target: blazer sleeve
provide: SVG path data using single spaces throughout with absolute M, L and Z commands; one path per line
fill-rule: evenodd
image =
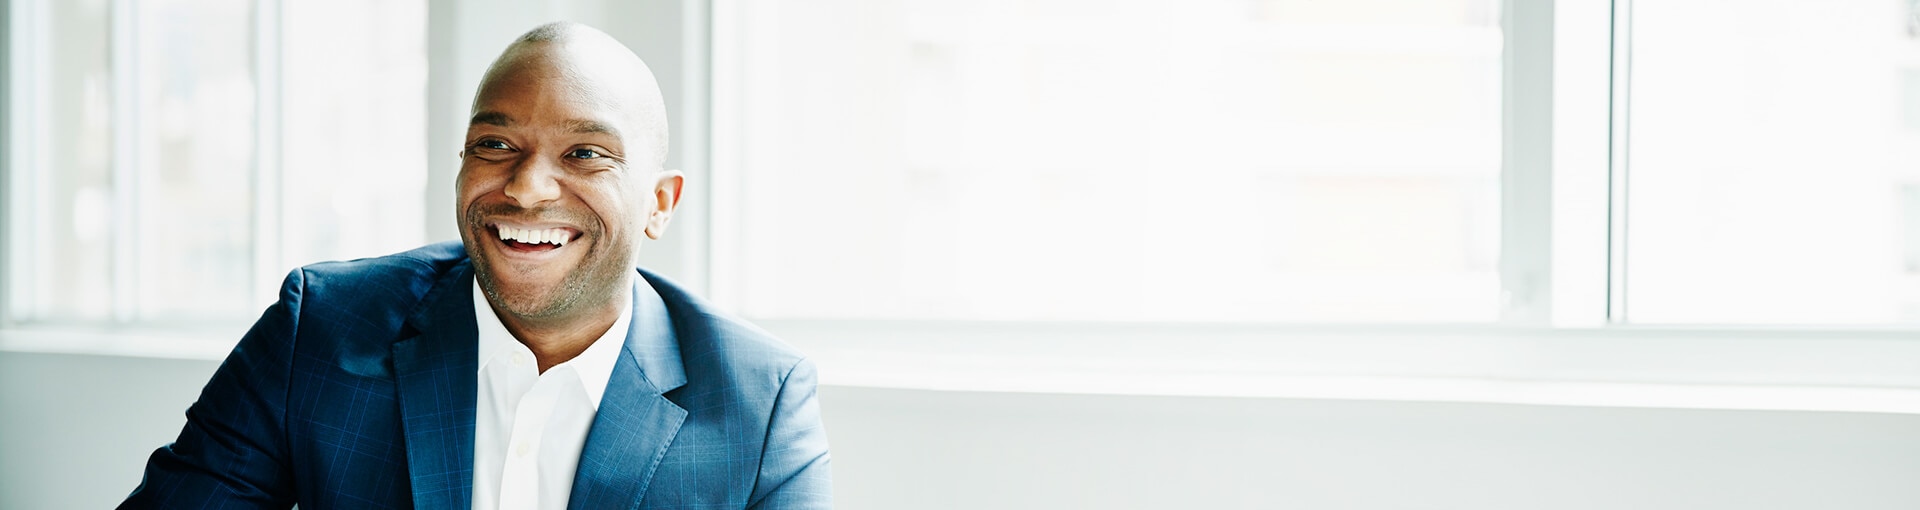
M 817 373 L 812 362 L 802 359 L 793 366 L 783 381 L 773 407 L 757 480 L 750 497 L 748 508 L 760 510 L 826 509 L 832 508 L 830 464 L 827 437 L 821 419 L 816 389 Z
M 303 271 L 296 269 L 285 279 L 278 302 L 267 309 L 215 372 L 194 404 L 186 412 L 187 421 L 175 442 L 155 450 L 147 462 L 142 481 L 119 507 L 126 509 L 169 508 L 289 508 L 295 497 L 285 439 L 285 408 L 304 283 Z

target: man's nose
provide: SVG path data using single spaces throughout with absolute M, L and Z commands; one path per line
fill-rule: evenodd
M 506 195 L 516 201 L 520 207 L 529 208 L 545 202 L 560 198 L 560 188 L 558 181 L 562 169 L 553 162 L 541 157 L 525 158 L 523 163 L 514 169 L 504 190 Z

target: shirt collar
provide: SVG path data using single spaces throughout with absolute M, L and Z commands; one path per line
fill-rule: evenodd
M 584 390 L 594 408 L 598 408 L 613 369 L 628 337 L 633 312 L 631 304 L 623 309 L 615 323 L 583 352 L 573 359 L 550 368 L 549 371 L 565 366 L 571 366 L 578 374 Z M 520 351 L 532 356 L 531 350 L 514 338 L 491 306 L 476 279 L 473 291 L 478 340 L 478 369 L 483 370 L 495 360 Z

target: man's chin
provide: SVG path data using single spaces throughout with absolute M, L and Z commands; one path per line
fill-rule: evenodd
M 559 317 L 580 306 L 590 306 L 597 301 L 602 289 L 615 294 L 619 269 L 595 264 L 595 245 L 587 242 L 570 243 L 563 248 L 568 252 L 535 254 L 511 253 L 496 240 L 472 251 L 475 272 L 481 286 L 496 309 L 523 319 L 537 319 Z
M 482 287 L 487 292 L 489 300 L 496 309 L 519 318 L 544 318 L 559 315 L 565 307 L 556 291 L 563 290 L 557 285 L 536 290 L 525 289 L 512 285 L 504 285 L 497 283 L 489 289 L 484 283 Z
M 549 311 L 554 295 L 564 288 L 566 272 L 549 273 L 542 267 L 502 260 L 497 253 L 488 253 L 473 261 L 476 281 L 496 308 L 521 316 L 535 316 Z

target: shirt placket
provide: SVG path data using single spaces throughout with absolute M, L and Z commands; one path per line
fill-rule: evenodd
M 513 370 L 516 379 L 524 377 L 533 381 L 531 388 L 524 394 L 515 407 L 512 429 L 509 435 L 500 486 L 499 508 L 536 508 L 540 499 L 538 463 L 541 444 L 547 425 L 556 405 L 557 389 L 552 377 L 542 377 L 524 352 L 513 355 Z

